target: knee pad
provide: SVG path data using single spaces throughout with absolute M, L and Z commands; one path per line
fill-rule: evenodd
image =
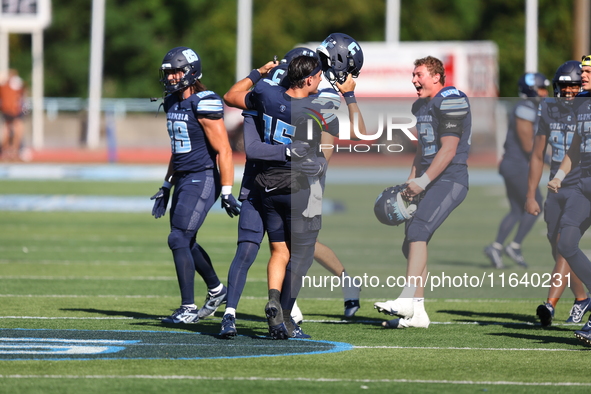
M 191 246 L 191 240 L 192 236 L 188 233 L 177 229 L 173 229 L 168 237 L 168 244 L 170 249 L 173 250 L 187 247 L 187 248 Z

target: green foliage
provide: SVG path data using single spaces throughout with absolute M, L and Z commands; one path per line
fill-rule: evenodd
M 211 89 L 222 94 L 235 82 L 236 22 L 237 0 L 214 1 L 200 0 L 107 0 L 106 8 L 103 93 L 105 97 L 148 97 L 160 95 L 162 89 L 158 82 L 158 67 L 166 51 L 173 47 L 182 45 L 194 48 L 203 60 L 203 82 Z M 401 41 L 494 40 L 499 48 L 500 95 L 516 96 L 516 81 L 524 71 L 525 43 L 525 2 L 509 0 L 401 0 Z M 305 0 L 287 3 L 281 0 L 253 0 L 253 67 L 263 64 L 275 55 L 280 56 L 297 44 L 320 41 L 331 32 L 340 31 L 351 35 L 360 41 L 381 41 L 385 35 L 385 0 Z M 88 93 L 88 79 L 92 2 L 71 2 L 63 0 L 52 0 L 53 22 L 45 32 L 45 96 L 86 97 Z M 539 71 L 551 78 L 558 65 L 572 58 L 573 6 L 571 1 L 539 0 Z M 29 35 L 10 35 L 11 66 L 18 68 L 30 82 L 31 58 L 31 41 Z

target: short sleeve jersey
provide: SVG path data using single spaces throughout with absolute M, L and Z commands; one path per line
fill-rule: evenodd
M 508 160 L 523 165 L 528 166 L 529 164 L 530 153 L 523 150 L 517 131 L 517 119 L 522 119 L 535 124 L 536 119 L 538 103 L 531 99 L 522 99 L 514 106 L 510 115 L 509 120 L 506 138 L 504 146 L 504 153 L 503 160 Z
M 468 186 L 467 162 L 471 139 L 471 118 L 469 98 L 461 91 L 451 86 L 442 89 L 431 99 L 419 99 L 413 104 L 412 111 L 417 120 L 416 128 L 418 132 L 419 146 L 422 152 L 420 167 L 418 176 L 422 175 L 430 166 L 435 156 L 441 147 L 441 137 L 448 136 L 454 136 L 460 139 L 455 155 L 450 164 L 441 174 L 439 178 L 455 182 Z
M 172 161 L 174 172 L 197 172 L 216 167 L 216 153 L 211 146 L 198 118 L 223 119 L 223 106 L 221 98 L 212 91 L 204 91 L 191 95 L 188 99 L 181 100 L 179 96 L 175 94 L 167 96 L 164 101 L 164 108 L 167 118 L 167 129 L 171 139 Z
M 545 136 L 548 144 L 551 148 L 550 179 L 553 179 L 563 160 L 570 146 L 577 127 L 576 117 L 573 106 L 558 102 L 555 98 L 549 98 L 542 101 L 539 105 L 537 123 L 538 123 L 536 135 L 541 136 Z M 562 183 L 563 186 L 576 185 L 580 176 L 580 167 L 578 166 L 571 170 Z

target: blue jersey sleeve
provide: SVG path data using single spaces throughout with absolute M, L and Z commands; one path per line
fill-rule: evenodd
M 286 149 L 285 145 L 274 145 L 266 143 L 262 140 L 256 126 L 256 113 L 249 111 L 243 112 L 244 120 L 243 133 L 244 131 L 244 143 L 247 160 L 283 161 L 286 161 Z
M 223 118 L 224 109 L 222 100 L 217 94 L 212 91 L 204 91 L 196 94 L 197 99 L 194 103 L 194 109 L 197 117 L 202 117 L 210 119 L 218 119 Z
M 467 97 L 462 93 L 456 89 L 450 89 L 442 92 L 442 98 L 438 106 L 438 110 L 440 118 L 439 124 L 438 135 L 443 136 L 450 135 L 461 136 L 464 131 L 464 120 L 469 113 L 470 109 L 469 103 Z

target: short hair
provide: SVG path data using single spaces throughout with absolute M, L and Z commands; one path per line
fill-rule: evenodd
M 436 58 L 431 56 L 426 57 L 415 60 L 414 65 L 416 67 L 424 65 L 428 71 L 431 76 L 438 74 L 440 75 L 440 82 L 442 86 L 445 86 L 445 77 L 446 79 L 445 70 L 442 61 Z
M 319 60 L 313 57 L 304 55 L 295 58 L 289 63 L 288 70 L 288 76 L 290 83 L 290 88 L 303 88 L 305 78 L 309 77 L 314 70 L 319 66 Z

